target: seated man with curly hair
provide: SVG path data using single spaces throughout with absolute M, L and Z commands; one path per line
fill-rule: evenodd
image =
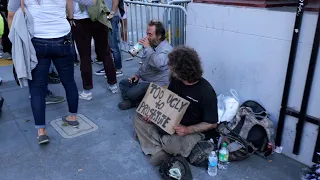
M 147 118 L 143 118 L 138 115 L 134 118 L 134 128 L 140 143 L 143 152 L 147 155 L 151 155 L 150 161 L 153 165 L 157 166 L 170 157 L 170 155 L 180 155 L 187 158 L 197 142 L 203 139 L 207 139 L 214 135 L 214 130 L 217 126 L 218 119 L 217 106 L 217 99 L 215 91 L 208 81 L 202 77 L 203 72 L 198 54 L 195 50 L 184 46 L 176 47 L 168 56 L 169 60 L 168 64 L 171 72 L 171 81 L 168 89 L 190 102 L 190 104 L 179 125 L 175 127 L 175 134 L 171 135 L 166 134 L 155 125 Z

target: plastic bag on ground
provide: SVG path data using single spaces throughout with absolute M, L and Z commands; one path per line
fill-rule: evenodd
M 217 98 L 218 102 L 217 107 L 218 105 L 218 123 L 225 122 L 229 122 L 233 119 L 237 112 L 239 107 L 240 107 L 240 104 L 237 92 L 235 90 L 231 89 L 230 92 L 232 96 L 225 96 L 222 94 L 220 94 Z

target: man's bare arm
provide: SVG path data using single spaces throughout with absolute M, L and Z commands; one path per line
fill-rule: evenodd
M 68 19 L 73 19 L 73 13 L 74 15 L 73 10 L 73 0 L 67 0 L 67 13 Z
M 197 133 L 199 133 L 207 131 L 213 129 L 217 127 L 217 124 L 211 124 L 206 122 L 203 122 L 199 123 L 195 125 L 189 126 L 187 127 L 190 134 Z
M 115 12 L 117 11 L 119 3 L 119 0 L 112 0 L 112 11 Z
M 10 28 L 14 17 L 15 13 L 15 12 L 8 11 L 8 26 L 10 30 Z

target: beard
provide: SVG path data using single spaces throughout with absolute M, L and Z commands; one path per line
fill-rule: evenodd
M 150 46 L 154 48 L 156 48 L 161 42 L 161 40 L 158 40 L 154 39 L 150 41 Z

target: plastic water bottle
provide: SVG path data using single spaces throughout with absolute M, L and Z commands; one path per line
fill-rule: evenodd
M 218 159 L 216 155 L 215 151 L 212 151 L 209 156 L 208 159 L 208 172 L 209 176 L 215 176 L 217 175 L 217 171 Z
M 227 168 L 228 160 L 229 156 L 229 152 L 227 148 L 227 143 L 224 142 L 222 145 L 222 147 L 219 151 L 219 159 L 218 168 L 224 170 L 228 169 Z

